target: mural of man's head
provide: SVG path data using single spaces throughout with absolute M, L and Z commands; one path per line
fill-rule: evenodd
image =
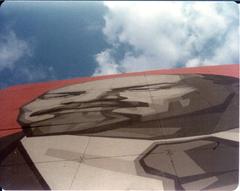
M 76 84 L 53 90 L 47 92 L 21 108 L 18 120 L 21 125 L 28 136 L 35 136 L 65 134 L 83 135 L 130 138 L 156 139 L 182 137 L 208 134 L 238 127 L 238 86 L 239 82 L 237 78 L 213 75 L 208 75 L 187 74 L 183 75 L 147 75 L 116 78 L 92 81 Z

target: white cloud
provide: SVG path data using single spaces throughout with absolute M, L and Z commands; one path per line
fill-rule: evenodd
M 108 1 L 103 3 L 108 9 L 108 13 L 104 16 L 105 22 L 103 32 L 107 40 L 112 47 L 111 49 L 104 50 L 95 57 L 99 67 L 95 71 L 94 75 L 107 74 L 121 72 L 128 72 L 162 68 L 170 68 L 178 66 L 193 66 L 236 63 L 240 60 L 238 59 L 239 51 L 239 30 L 239 12 L 237 4 L 233 2 L 155 2 L 124 2 Z M 123 44 L 132 48 L 125 50 L 121 58 L 116 55 Z
M 197 58 L 193 58 L 193 59 L 188 60 L 186 64 L 186 67 L 195 67 L 203 65 L 201 62 L 201 60 Z
M 96 55 L 96 61 L 98 62 L 99 66 L 95 71 L 94 75 L 112 74 L 114 74 L 118 73 L 118 66 L 115 62 L 113 58 L 111 56 L 110 49 L 109 51 L 108 49 Z
M 16 35 L 14 31 L 7 29 L 7 33 L 1 34 L 0 35 L 0 73 L 3 69 L 7 68 L 13 70 L 14 68 L 14 75 L 13 79 L 20 79 L 20 81 L 26 81 L 30 82 L 42 80 L 47 79 L 56 79 L 54 68 L 50 65 L 46 70 L 43 66 L 39 65 L 35 65 L 35 63 L 30 63 L 24 60 L 21 60 L 22 58 L 30 56 L 33 56 L 33 47 L 25 40 L 21 39 Z M 5 87 L 9 84 L 0 83 L 0 87 Z M 18 66 L 17 64 L 20 59 L 21 61 Z
M 13 31 L 8 31 L 8 33 L 6 34 L 1 34 L 0 37 L 0 70 L 1 72 L 4 68 L 8 68 L 12 69 L 17 61 L 23 57 L 23 56 L 30 55 L 31 53 L 29 46 L 24 40 L 19 39 Z

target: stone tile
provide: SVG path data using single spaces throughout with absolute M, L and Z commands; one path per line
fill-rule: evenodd
M 193 178 L 196 174 L 198 176 L 202 174 L 214 173 L 218 173 L 230 171 L 238 171 L 238 144 L 236 143 L 225 141 L 221 141 L 221 139 L 209 138 L 208 139 L 196 140 L 185 142 L 181 142 L 166 144 L 162 143 L 160 144 L 156 143 L 152 145 L 152 151 L 149 147 L 149 156 L 144 156 L 145 162 L 153 152 L 162 154 L 151 155 L 151 158 L 158 158 L 159 156 L 163 157 L 165 154 L 168 159 L 163 162 L 159 162 L 153 163 L 158 160 L 152 160 L 148 162 L 148 165 L 151 173 L 151 169 L 159 170 L 155 174 L 158 172 L 161 172 L 159 176 L 163 176 L 163 170 L 165 166 L 161 167 L 160 163 L 161 164 L 167 164 L 171 160 L 173 166 L 176 171 L 176 176 L 182 179 L 188 177 L 189 181 L 192 176 L 194 181 L 198 180 Z M 230 163 L 226 163 L 226 161 L 231 161 Z M 171 173 L 167 173 L 169 174 L 173 173 L 173 170 Z M 204 179 L 204 175 L 203 177 L 200 179 Z M 166 153 L 161 153 L 164 151 Z
M 1 153 L 1 157 L 0 166 L 5 166 L 18 165 L 22 164 L 31 163 L 31 161 L 27 160 L 26 157 L 26 152 L 20 142 L 16 143 L 15 143 L 14 147 L 10 148 L 7 149 L 9 149 L 7 153 Z
M 118 138 L 124 138 L 137 139 L 135 138 L 142 139 L 154 140 L 157 139 L 164 138 L 164 135 L 162 129 L 159 125 L 159 121 L 155 120 L 143 121 L 136 121 L 132 120 L 134 121 L 127 121 L 124 123 L 119 124 L 109 125 L 108 129 L 107 129 L 103 131 L 89 134 L 85 134 L 85 135 L 101 137 Z
M 76 90 L 79 91 L 87 91 L 97 89 L 108 89 L 112 86 L 113 82 L 113 79 L 104 79 L 100 80 L 92 81 L 81 83 L 70 85 L 65 87 L 50 91 L 50 93 L 54 93 L 69 92 L 76 92 Z
M 95 161 L 91 164 L 87 163 L 81 163 L 80 167 L 72 185 L 71 189 L 78 189 L 85 190 L 83 189 L 100 190 L 116 190 L 114 189 L 121 190 L 141 190 L 139 189 L 148 190 L 163 190 L 163 184 L 161 180 L 153 179 L 145 177 L 138 176 L 133 174 L 133 168 L 129 167 L 128 158 L 124 157 L 120 157 L 113 160 L 123 160 L 124 162 L 118 166 L 117 165 L 119 161 L 115 163 L 116 162 L 110 162 L 111 159 L 99 159 Z
M 153 150 L 159 152 L 163 150 L 169 150 L 171 152 L 181 152 L 196 148 L 197 147 L 201 147 L 201 149 L 211 149 L 216 146 L 215 142 L 208 140 L 195 140 L 191 141 L 183 140 L 182 141 L 174 142 L 166 141 L 166 143 L 156 144 L 158 146 Z
M 68 135 L 64 135 L 60 136 L 51 136 L 33 137 L 29 137 L 22 139 L 22 143 L 31 158 L 34 162 L 43 162 L 52 161 L 67 160 L 71 160 L 78 161 L 82 157 L 87 145 L 89 137 L 74 136 Z
M 200 96 L 199 95 L 198 91 L 195 87 L 187 85 L 184 81 L 182 81 L 178 75 L 174 75 L 170 77 L 173 78 L 173 84 L 170 83 L 172 82 L 167 82 L 165 78 L 165 82 L 168 85 L 163 85 L 162 89 L 161 87 L 154 89 L 149 89 L 152 99 L 153 105 L 156 111 L 159 115 L 159 119 L 163 119 L 167 117 L 181 116 L 182 115 L 187 114 L 207 108 L 210 106 L 209 103 Z M 154 80 L 158 79 L 156 76 Z M 159 79 L 161 79 L 161 76 L 159 76 Z
M 137 159 L 138 156 L 136 154 L 135 156 L 117 157 L 98 158 L 92 158 L 84 159 L 81 165 L 83 164 L 88 166 L 90 167 L 94 167 L 107 170 L 114 172 L 124 173 L 134 175 L 138 174 L 136 173 L 135 162 L 134 163 L 135 159 Z
M 129 139 L 111 138 L 105 138 L 91 137 L 87 148 L 85 153 L 84 158 L 99 158 L 104 157 L 121 156 L 134 155 L 138 155 L 145 151 L 153 142 L 154 141 L 144 140 Z
M 4 137 L 0 137 L 0 154 L 1 152 L 0 157 L 1 155 L 4 151 L 5 150 L 13 144 L 15 144 L 20 140 L 21 140 L 24 135 L 24 133 L 22 132 L 18 133 L 15 133 Z
M 164 178 L 164 174 L 167 174 L 171 176 L 176 176 L 176 173 L 172 164 L 170 155 L 168 154 L 170 153 L 157 153 L 156 149 L 155 151 L 154 151 L 150 154 L 144 157 L 145 167 L 147 169 L 149 169 L 145 172 L 151 174 L 152 169 L 153 169 L 158 172 L 160 177 L 161 177 L 161 174 Z M 158 152 L 160 152 L 159 150 Z
M 22 145 L 19 141 L 15 146 L 15 147 L 10 150 L 8 154 L 1 159 L 0 174 L 0 183 L 1 187 L 5 189 L 24 190 L 36 190 L 49 189 L 49 187 L 45 180 L 44 180 L 39 172 Z
M 190 97 L 183 98 L 183 96 L 194 91 L 192 88 L 169 88 L 171 89 L 166 89 L 155 91 L 150 91 L 150 92 L 152 99 L 153 105 L 156 110 L 160 115 L 162 117 L 170 117 L 178 115 L 182 115 L 182 114 L 191 112 L 191 110 L 189 108 L 191 101 Z
M 181 76 L 179 75 L 153 75 L 146 74 L 145 77 L 149 85 L 150 84 L 164 83 L 168 84 L 166 83 L 176 83 L 180 81 L 181 81 Z
M 213 190 L 215 191 L 220 190 L 224 191 L 229 190 L 233 190 L 237 188 L 238 184 L 238 172 L 227 172 L 220 174 L 216 175 L 218 176 L 213 176 L 206 178 L 201 179 L 193 181 L 183 184 L 183 187 L 187 190 Z
M 18 144 L 19 146 L 20 141 L 24 135 L 24 134 L 22 131 L 21 133 L 17 133 L 0 138 L 0 166 L 3 165 L 14 164 L 18 163 L 22 163 L 23 161 L 19 162 L 21 161 L 17 160 L 18 157 L 16 156 L 19 156 L 19 152 L 17 148 Z
M 226 147 L 218 147 L 215 149 L 198 149 L 187 151 L 188 156 L 196 163 L 191 165 L 196 166 L 197 166 L 201 168 L 204 172 L 208 173 L 209 172 L 220 172 L 236 170 L 238 169 L 239 158 L 238 155 L 238 147 L 230 147 L 224 146 Z M 177 156 L 176 159 L 180 159 Z M 225 162 L 227 161 L 232 161 L 230 162 Z
M 196 115 L 192 115 L 183 117 L 181 121 L 181 125 L 182 125 L 185 136 L 192 136 L 203 135 L 207 135 L 211 134 L 214 129 L 217 125 L 221 116 L 221 113 L 201 113 L 203 114 Z
M 239 184 L 238 183 L 234 183 L 234 184 L 227 185 L 225 186 L 223 185 L 219 187 L 217 187 L 213 189 L 209 189 L 209 190 L 214 191 L 226 191 L 230 190 L 228 191 L 238 190 L 239 186 Z
M 173 152 L 172 154 L 172 158 L 176 171 L 178 177 L 192 176 L 194 175 L 201 174 L 205 172 L 201 167 L 184 152 Z
M 212 184 L 218 180 L 214 175 L 213 177 L 202 179 L 195 181 L 189 183 L 183 184 L 184 189 L 189 190 L 205 190 L 206 187 Z
M 160 120 L 160 122 L 161 128 L 164 134 L 165 138 L 171 138 L 184 137 L 185 135 L 185 131 L 183 130 L 182 123 L 181 124 L 182 119 L 178 118 L 171 118 L 173 119 L 169 118 L 171 119 L 164 119 Z
M 70 161 L 56 161 L 54 162 L 49 162 L 37 163 L 35 164 L 42 176 L 48 184 L 51 189 L 54 190 L 68 190 L 70 187 L 72 183 L 74 177 L 77 171 L 80 164 L 78 163 L 80 162 Z
M 48 185 L 43 180 L 42 182 L 41 176 L 33 170 L 33 164 L 29 164 L 25 163 L 26 164 L 21 164 L 6 166 L 1 166 L 0 169 L 0 182 L 1 188 L 5 189 L 6 190 L 40 190 L 49 189 Z
M 197 88 L 201 97 L 203 97 L 209 104 L 213 106 L 218 105 L 224 102 L 226 98 L 230 95 L 229 91 L 226 86 L 222 85 L 218 85 L 216 82 L 215 84 L 213 79 L 212 81 L 212 77 L 206 76 L 202 77 L 204 78 L 198 78 L 194 77 L 190 78 L 184 78 L 184 82 L 189 85 Z M 210 90 L 212 91 L 209 91 Z
M 234 102 L 235 101 L 231 101 L 226 109 L 222 114 L 216 126 L 213 130 L 212 132 L 214 133 L 215 132 L 229 130 L 227 129 L 239 128 L 239 104 L 236 105 Z
M 125 97 L 123 98 L 127 98 L 122 101 L 126 102 L 141 102 L 147 104 L 151 106 L 152 104 L 152 99 L 150 94 L 148 90 L 127 90 L 120 92 L 120 96 Z M 140 107 L 138 107 L 138 109 L 142 109 L 143 111 L 147 109 L 152 109 L 153 114 L 154 112 L 153 108 L 147 108 L 150 106 L 145 105 Z M 120 108 L 115 111 L 121 111 L 121 108 Z M 135 109 L 133 108 L 132 108 L 130 109 Z M 140 114 L 142 114 L 141 112 Z
M 231 140 L 237 142 L 239 142 L 239 128 L 234 128 L 236 129 L 232 129 L 225 131 L 212 134 L 214 135 L 212 136 L 222 138 L 224 139 Z
M 234 171 L 232 172 L 224 173 L 220 175 L 216 176 L 218 180 L 212 184 L 207 187 L 206 186 L 206 190 L 220 191 L 233 190 L 237 190 L 237 189 L 239 186 L 239 173 L 238 171 Z
M 93 128 L 106 119 L 101 113 L 101 111 L 88 112 L 88 111 L 76 111 L 72 113 L 67 113 L 59 115 L 55 118 L 47 120 L 42 122 L 36 123 L 31 130 L 33 135 L 43 135 L 60 134 L 64 134 L 77 133 L 84 130 L 88 129 Z
M 112 88 L 125 88 L 135 86 L 142 86 L 147 85 L 147 80 L 146 82 L 145 76 L 141 75 L 142 76 L 131 76 L 115 78 L 112 80 L 114 80 L 112 86 Z

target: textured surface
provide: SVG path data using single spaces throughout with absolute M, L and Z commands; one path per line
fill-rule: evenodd
M 131 189 L 158 190 L 234 190 L 238 185 L 239 163 L 239 82 L 237 70 L 238 65 L 225 66 L 156 71 L 131 74 L 98 77 L 46 83 L 34 85 L 26 85 L 9 88 L 1 91 L 0 98 L 3 107 L 0 107 L 2 122 L 0 126 L 0 186 L 5 189 L 83 189 L 110 189 L 127 190 Z
M 22 107 L 19 117 L 19 121 L 28 136 L 57 135 L 63 134 L 86 135 L 109 137 L 136 138 L 149 139 L 157 139 L 183 137 L 201 135 L 237 128 L 238 122 L 238 94 L 238 79 L 231 77 L 212 75 L 148 75 L 127 77 L 108 79 L 82 83 L 68 86 L 47 92 L 31 102 Z M 233 114 L 237 116 L 232 117 Z

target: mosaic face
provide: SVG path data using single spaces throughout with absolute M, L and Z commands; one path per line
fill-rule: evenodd
M 125 77 L 100 80 L 76 84 L 49 91 L 21 107 L 18 120 L 24 131 L 1 138 L 0 151 L 0 186 L 6 189 L 34 189 L 57 190 L 61 189 L 72 190 L 82 189 L 89 190 L 127 190 L 132 189 L 149 190 L 234 190 L 238 186 L 239 162 L 239 79 L 231 77 L 212 75 L 152 75 Z M 30 93 L 36 91 L 38 86 L 32 86 Z M 29 92 L 22 92 L 24 97 Z
M 191 75 L 153 75 L 126 77 L 94 81 L 72 85 L 47 92 L 22 108 L 19 117 L 19 121 L 28 136 L 64 134 L 85 135 L 112 137 L 155 139 L 170 138 L 208 134 L 238 127 L 238 79 L 230 77 L 211 75 Z M 224 122 L 232 118 L 231 123 Z

